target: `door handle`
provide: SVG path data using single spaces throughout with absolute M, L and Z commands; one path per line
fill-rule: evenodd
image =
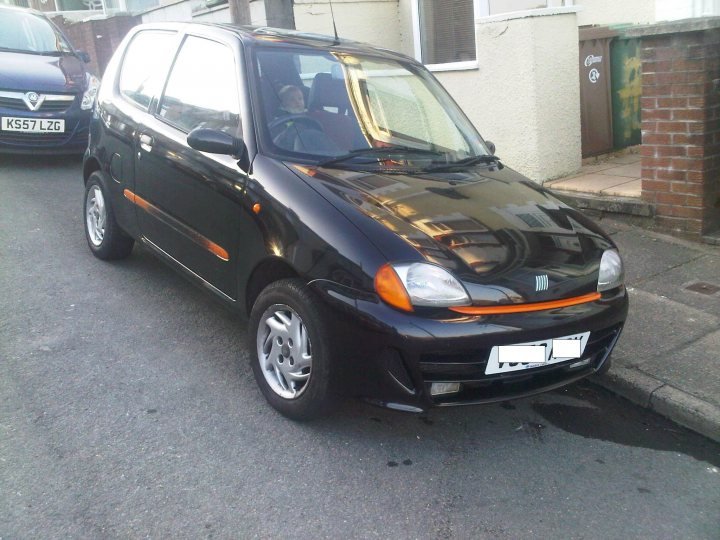
M 139 139 L 140 147 L 147 152 L 151 152 L 154 141 L 152 137 L 146 134 L 140 134 Z

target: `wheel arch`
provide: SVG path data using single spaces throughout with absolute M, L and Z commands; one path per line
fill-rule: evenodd
M 281 279 L 299 277 L 299 274 L 288 261 L 279 257 L 270 257 L 259 262 L 252 271 L 245 288 L 245 312 L 248 317 L 255 302 L 255 301 L 264 288 L 272 283 Z
M 85 160 L 83 167 L 83 180 L 86 185 L 90 176 L 93 172 L 101 170 L 101 166 L 99 161 L 94 157 L 90 157 Z

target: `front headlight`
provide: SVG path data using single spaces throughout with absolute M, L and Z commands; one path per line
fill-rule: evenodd
M 445 269 L 435 265 L 426 263 L 405 263 L 401 264 L 386 264 L 379 269 L 375 277 L 375 288 L 382 299 L 391 305 L 405 311 L 412 311 L 414 306 L 439 307 L 446 307 L 470 304 L 470 298 L 462 284 Z
M 81 109 L 86 110 L 92 109 L 97 95 L 100 84 L 100 80 L 96 77 L 92 75 L 88 75 L 88 79 L 87 90 L 84 92 L 81 103 Z
M 616 250 L 607 250 L 603 253 L 600 265 L 597 291 L 601 292 L 613 289 L 622 285 L 624 281 L 624 275 L 622 259 Z

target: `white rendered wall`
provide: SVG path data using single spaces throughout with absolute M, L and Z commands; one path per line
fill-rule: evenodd
M 575 12 L 507 19 L 488 18 L 476 21 L 477 56 L 480 68 L 476 70 L 439 72 L 434 74 L 448 90 L 483 136 L 496 144 L 498 154 L 506 164 L 538 182 L 575 172 L 581 164 L 580 104 L 578 70 L 578 32 Z
M 576 0 L 575 5 L 581 8 L 577 15 L 579 25 L 587 25 L 592 24 L 599 25 L 620 24 L 624 23 L 643 24 L 655 22 L 656 8 L 656 0 Z M 684 2 L 684 0 L 669 0 L 673 2 Z
M 142 23 L 155 22 L 201 22 L 230 23 L 231 21 L 229 9 L 227 4 L 218 6 L 193 12 L 191 8 L 199 3 L 185 0 L 178 2 L 164 5 L 142 14 Z M 251 24 L 257 26 L 266 26 L 266 21 L 264 0 L 251 0 L 250 4 Z
M 338 33 L 340 37 L 368 43 L 380 47 L 396 50 L 400 50 L 400 34 L 398 30 L 398 0 L 333 0 L 333 6 Z M 325 0 L 312 1 L 308 0 L 294 0 L 294 12 L 296 29 L 301 31 L 333 35 L 333 28 L 329 3 Z
M 689 18 L 720 15 L 720 0 L 656 0 L 656 21 L 675 20 Z

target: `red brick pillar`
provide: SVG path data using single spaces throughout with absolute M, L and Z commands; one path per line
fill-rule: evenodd
M 720 228 L 720 18 L 704 18 L 668 23 L 637 29 L 637 34 L 642 36 L 642 194 L 643 199 L 655 205 L 657 228 L 688 235 L 697 236 Z

